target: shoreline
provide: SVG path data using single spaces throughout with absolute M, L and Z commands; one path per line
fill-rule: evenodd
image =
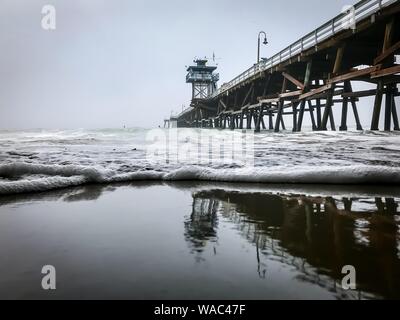
M 316 169 L 309 167 L 295 167 L 285 171 L 279 168 L 268 168 L 264 169 L 259 167 L 241 168 L 230 168 L 212 169 L 202 166 L 184 166 L 170 171 L 146 170 L 139 170 L 132 172 L 119 172 L 99 167 L 87 167 L 79 165 L 41 165 L 20 162 L 10 164 L 0 165 L 0 195 L 48 191 L 54 189 L 59 189 L 96 183 L 100 184 L 127 183 L 137 181 L 191 181 L 231 183 L 242 183 L 276 185 L 295 185 L 358 186 L 362 185 L 383 186 L 400 186 L 400 171 L 396 167 L 372 166 L 365 165 L 341 167 L 320 167 Z
M 394 184 L 332 184 L 310 183 L 270 183 L 248 182 L 213 181 L 184 179 L 180 180 L 147 180 L 139 180 L 116 182 L 100 182 L 96 183 L 90 182 L 84 183 L 74 186 L 69 186 L 39 191 L 24 192 L 5 194 L 0 194 L 0 201 L 9 198 L 40 197 L 55 194 L 66 194 L 72 191 L 89 188 L 104 190 L 122 187 L 168 186 L 177 189 L 183 188 L 192 191 L 198 191 L 203 189 L 216 188 L 222 188 L 231 191 L 246 191 L 255 193 L 259 192 L 275 194 L 300 195 L 315 197 L 322 196 L 334 196 L 339 197 L 343 196 L 362 197 L 374 196 L 387 197 L 400 197 L 400 185 Z

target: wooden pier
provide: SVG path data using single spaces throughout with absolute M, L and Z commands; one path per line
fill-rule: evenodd
M 375 96 L 369 127 L 363 129 L 379 130 L 379 121 L 382 107 L 384 103 L 384 131 L 400 130 L 395 101 L 395 97 L 399 96 L 398 85 L 400 81 L 400 65 L 396 63 L 396 56 L 400 51 L 400 0 L 362 0 L 348 11 L 342 13 L 275 55 L 254 65 L 231 81 L 216 89 L 217 74 L 212 73 L 217 68 L 205 66 L 206 60 L 197 60 L 202 64 L 188 68 L 187 82 L 191 82 L 193 86 L 193 94 L 190 107 L 177 116 L 177 127 L 193 127 L 231 129 L 253 129 L 257 132 L 262 129 L 278 131 L 291 127 L 293 131 L 301 131 L 305 117 L 309 117 L 313 130 L 348 130 L 348 113 L 353 112 L 356 130 L 363 130 L 359 117 L 357 104 L 361 97 Z M 370 90 L 354 91 L 352 84 L 355 80 L 372 84 L 376 87 Z M 333 109 L 338 106 L 341 110 L 341 119 L 335 119 Z M 292 119 L 289 124 L 284 121 L 288 114 Z

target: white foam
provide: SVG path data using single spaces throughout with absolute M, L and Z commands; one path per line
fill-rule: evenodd
M 35 192 L 46 191 L 54 189 L 63 188 L 80 185 L 86 183 L 87 179 L 83 176 L 67 177 L 54 176 L 56 177 L 47 177 L 38 179 L 34 179 L 30 180 L 26 179 L 17 181 L 0 182 L 0 195 L 22 193 Z
M 293 183 L 298 184 L 302 183 L 323 184 L 400 184 L 400 169 L 380 166 L 370 166 L 360 165 L 358 166 L 349 166 L 345 167 L 341 166 L 325 166 L 314 168 L 300 166 L 289 169 L 283 167 L 273 168 L 257 168 L 223 169 L 207 169 L 199 167 L 184 167 L 169 173 L 164 176 L 164 180 L 202 180 L 232 182 L 247 182 L 270 183 Z
M 97 167 L 88 167 L 77 165 L 52 165 L 34 164 L 22 162 L 16 162 L 3 165 L 0 165 L 0 176 L 7 177 L 12 176 L 10 177 L 31 174 L 40 174 L 52 176 L 65 176 L 69 177 L 74 176 L 84 176 L 90 180 L 94 182 L 98 181 L 99 182 L 104 181 L 105 178 L 113 175 L 113 171 L 104 169 Z
M 87 183 L 107 183 L 140 180 L 200 180 L 204 181 L 311 184 L 400 184 L 400 160 L 398 156 L 400 148 L 400 134 L 395 132 L 327 132 L 277 133 L 267 132 L 254 135 L 254 154 L 235 155 L 231 163 L 224 161 L 229 158 L 232 144 L 226 143 L 234 132 L 230 130 L 207 130 L 214 138 L 212 142 L 222 142 L 228 157 L 218 157 L 218 152 L 212 155 L 212 163 L 208 163 L 211 149 L 204 145 L 209 139 L 198 140 L 194 139 L 178 139 L 178 146 L 172 145 L 167 163 L 164 152 L 167 151 L 165 142 L 157 144 L 159 155 L 146 153 L 146 149 L 149 143 L 146 139 L 147 130 L 139 129 L 80 130 L 64 130 L 0 131 L 0 194 L 47 190 Z M 179 152 L 200 150 L 200 154 L 183 160 L 173 155 L 182 144 L 185 148 Z M 242 163 L 247 164 L 250 158 L 252 166 L 242 167 Z M 195 132 L 200 133 L 202 129 L 196 129 Z
M 120 172 L 98 167 L 90 167 L 71 165 L 44 165 L 25 163 L 15 163 L 11 164 L 0 165 L 0 176 L 7 177 L 23 177 L 17 181 L 0 180 L 0 194 L 6 194 L 43 191 L 88 183 L 106 183 L 145 180 L 162 180 L 167 181 L 190 180 L 234 182 L 277 183 L 310 184 L 400 184 L 400 169 L 392 167 L 359 165 L 355 166 L 323 166 L 314 168 L 298 166 L 288 169 L 284 167 L 266 168 L 257 167 L 247 168 L 216 169 L 197 166 L 186 166 L 168 171 L 154 170 L 137 170 L 130 172 Z M 37 179 L 35 175 L 41 175 Z

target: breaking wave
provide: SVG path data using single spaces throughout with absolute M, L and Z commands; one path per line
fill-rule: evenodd
M 177 180 L 195 180 L 223 182 L 317 184 L 385 184 L 400 185 L 400 132 L 307 132 L 296 133 L 288 132 L 277 133 L 269 132 L 254 135 L 253 132 L 244 132 L 244 136 L 251 134 L 251 143 L 244 148 L 242 142 L 234 139 L 238 133 L 227 130 L 205 130 L 197 129 L 172 132 L 170 138 L 176 138 L 176 144 L 168 144 L 162 139 L 155 142 L 148 138 L 153 131 L 147 129 L 133 128 L 135 129 L 62 130 L 0 131 L 0 194 L 36 192 L 79 185 L 150 180 L 170 181 Z M 224 157 L 218 158 L 218 149 L 212 149 L 217 145 L 223 145 L 223 151 L 229 156 L 232 151 L 232 161 L 225 162 Z M 233 152 L 236 145 L 241 150 L 255 150 L 245 154 L 237 154 Z M 148 153 L 155 146 L 159 153 Z M 197 139 L 206 133 L 210 135 L 203 139 Z M 189 155 L 181 159 L 173 155 Z M 169 132 L 163 131 L 167 137 Z
M 270 183 L 319 184 L 400 184 L 400 169 L 393 167 L 359 165 L 345 166 L 323 166 L 315 168 L 305 167 L 296 167 L 289 169 L 285 167 L 267 168 L 236 168 L 216 169 L 197 166 L 186 166 L 168 171 L 151 169 L 120 172 L 100 167 L 88 167 L 77 165 L 45 165 L 20 162 L 0 165 L 0 191 L 0 195 L 19 193 L 36 192 L 91 183 L 108 183 L 151 180 L 169 181 L 192 180 L 230 182 Z

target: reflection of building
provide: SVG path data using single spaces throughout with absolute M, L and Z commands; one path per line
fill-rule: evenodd
M 301 274 L 298 280 L 317 284 L 335 292 L 338 298 L 357 298 L 357 293 L 342 290 L 336 286 L 343 277 L 341 270 L 344 265 L 353 265 L 357 271 L 357 287 L 360 291 L 387 298 L 400 298 L 400 249 L 399 222 L 396 201 L 391 198 L 363 199 L 363 203 L 368 202 L 370 209 L 366 210 L 352 209 L 355 199 L 341 199 L 294 196 L 282 196 L 259 193 L 228 192 L 221 190 L 195 192 L 192 213 L 185 225 L 187 240 L 199 254 L 208 241 L 214 241 L 217 237 L 217 222 L 219 213 L 235 224 L 240 234 L 257 247 L 257 262 L 267 264 L 269 260 L 274 259 L 296 268 Z
M 192 250 L 198 252 L 202 252 L 205 245 L 208 241 L 215 241 L 217 234 L 217 226 L 218 222 L 216 208 L 218 202 L 212 199 L 198 199 L 194 198 L 193 205 L 192 213 L 189 219 L 185 223 L 185 237 L 191 244 Z

